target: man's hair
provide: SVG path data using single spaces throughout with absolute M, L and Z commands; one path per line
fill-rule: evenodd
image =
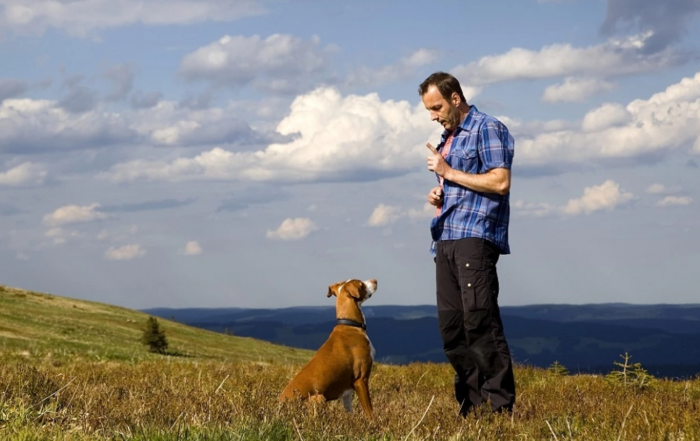
M 455 77 L 448 73 L 442 72 L 436 72 L 432 74 L 421 83 L 419 87 L 419 95 L 422 96 L 427 92 L 430 86 L 436 86 L 439 91 L 444 98 L 449 101 L 454 92 L 458 93 L 460 98 L 463 103 L 467 102 L 464 96 L 459 82 Z

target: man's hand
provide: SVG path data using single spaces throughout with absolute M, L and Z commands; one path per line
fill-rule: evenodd
M 428 142 L 426 145 L 431 152 L 433 154 L 427 157 L 427 161 L 428 169 L 442 177 L 448 172 L 451 168 L 446 162 L 440 153 Z
M 428 197 L 428 202 L 432 205 L 440 208 L 443 204 L 443 190 L 441 186 L 437 186 L 430 190 Z

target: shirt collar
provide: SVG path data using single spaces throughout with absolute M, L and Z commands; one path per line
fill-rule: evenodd
M 456 135 L 459 131 L 463 131 L 470 132 L 474 126 L 474 122 L 475 116 L 479 111 L 475 105 L 471 105 L 470 110 L 460 125 L 454 130 Z M 445 130 L 442 135 L 442 140 L 446 140 L 449 136 L 451 132 L 447 130 Z

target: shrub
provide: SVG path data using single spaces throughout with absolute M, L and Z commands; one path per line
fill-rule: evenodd
M 153 317 L 149 317 L 146 324 L 143 334 L 141 338 L 141 342 L 149 347 L 149 352 L 159 353 L 161 354 L 166 352 L 168 347 L 168 342 L 164 331 L 160 327 L 157 319 Z

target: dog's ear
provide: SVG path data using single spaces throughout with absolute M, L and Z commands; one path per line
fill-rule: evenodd
M 345 284 L 344 290 L 347 291 L 348 295 L 354 299 L 361 299 L 363 294 L 365 294 L 365 284 L 358 280 L 352 280 Z
M 332 295 L 336 295 L 337 297 L 337 290 L 341 283 L 337 283 L 329 286 L 327 296 L 328 298 L 332 296 Z
M 361 281 L 358 285 L 357 281 L 352 281 L 354 282 L 347 283 L 345 288 L 349 295 L 354 298 L 359 300 L 360 296 L 361 298 L 360 291 L 363 287 L 361 283 Z

